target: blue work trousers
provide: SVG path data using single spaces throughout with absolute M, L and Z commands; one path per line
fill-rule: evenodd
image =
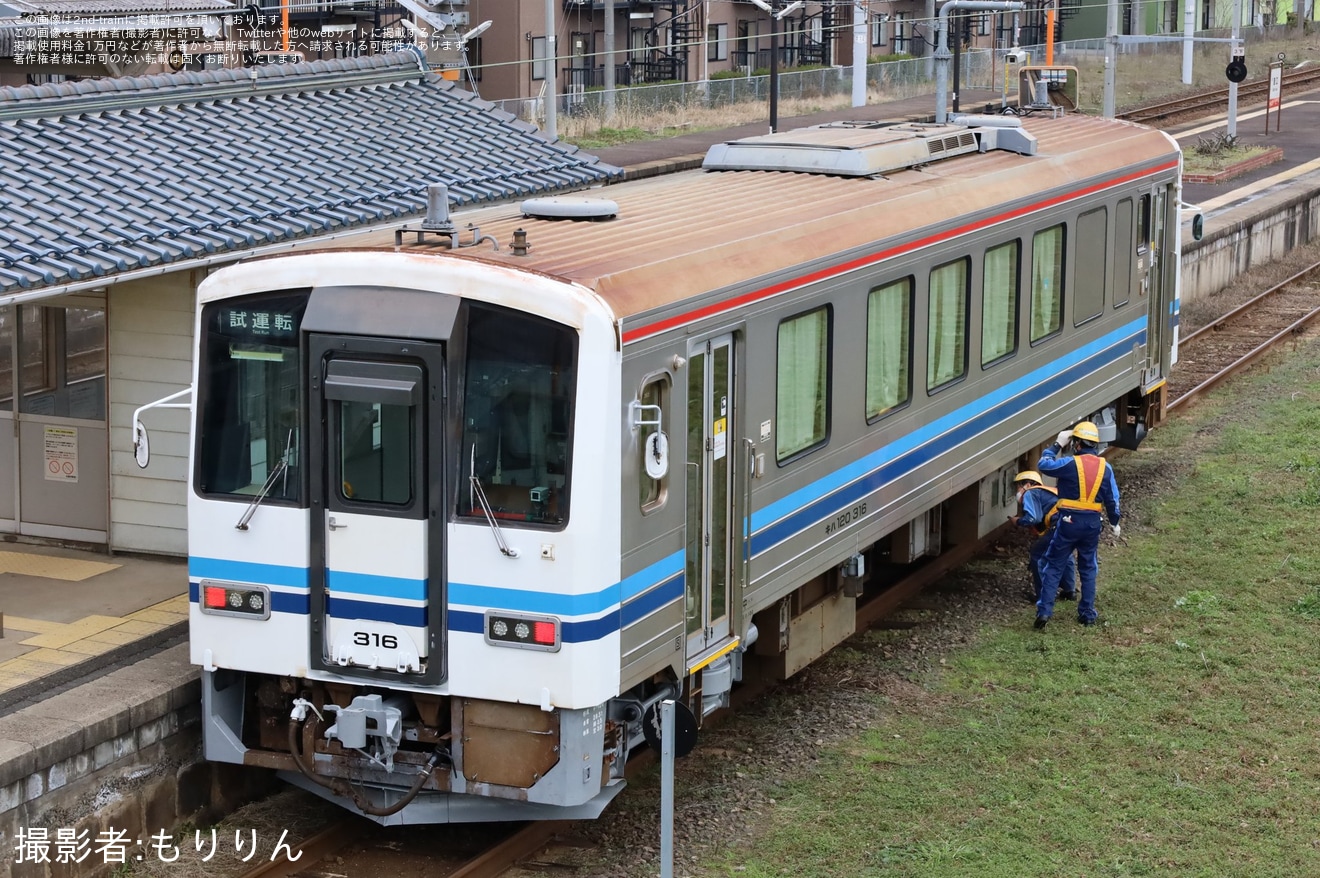
M 1037 617 L 1051 618 L 1060 583 L 1075 551 L 1077 572 L 1081 582 L 1081 592 L 1077 607 L 1078 621 L 1093 622 L 1096 618 L 1095 600 L 1098 565 L 1098 543 L 1102 528 L 1102 520 L 1099 512 L 1076 510 L 1058 510 L 1050 541 L 1041 560 L 1041 593 L 1037 603 Z
M 1031 577 L 1034 599 L 1039 601 L 1042 585 L 1041 565 L 1053 534 L 1053 527 L 1044 534 L 1033 540 L 1029 552 L 1028 566 Z M 1071 595 L 1076 593 L 1076 580 L 1075 565 L 1071 553 L 1065 559 L 1063 572 L 1058 586 L 1059 593 Z

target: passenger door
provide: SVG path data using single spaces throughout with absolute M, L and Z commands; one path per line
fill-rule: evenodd
M 689 350 L 688 375 L 688 423 L 686 473 L 687 514 L 686 589 L 686 628 L 689 665 L 731 636 L 730 609 L 737 533 L 734 522 L 733 460 L 738 451 L 734 426 L 734 348 L 732 335 L 724 335 L 692 344 Z
M 444 678 L 444 574 L 442 460 L 444 364 L 441 345 L 312 335 L 309 360 L 311 429 L 312 502 L 311 605 L 313 667 L 354 676 L 397 680 L 402 674 L 412 682 L 438 682 Z
M 1152 193 L 1141 198 L 1139 204 L 1139 228 L 1143 236 L 1138 242 L 1138 262 L 1142 292 L 1146 294 L 1147 320 L 1146 366 L 1142 381 L 1142 393 L 1148 392 L 1167 377 L 1171 334 L 1173 284 L 1166 274 L 1166 262 L 1174 253 L 1167 239 L 1171 224 L 1166 220 L 1170 202 L 1167 184 L 1160 184 Z

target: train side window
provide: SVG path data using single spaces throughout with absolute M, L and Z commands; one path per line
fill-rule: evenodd
M 662 375 L 648 380 L 642 389 L 639 400 L 643 406 L 658 406 L 661 411 L 661 425 L 647 424 L 640 426 L 638 433 L 638 453 L 643 456 L 647 454 L 647 440 L 650 435 L 668 424 L 669 414 L 670 385 L 668 377 Z M 639 503 L 643 514 L 649 514 L 663 507 L 666 501 L 668 477 L 652 478 L 648 475 L 644 459 L 639 458 L 638 475 L 640 490 Z
M 1063 293 L 1065 228 L 1062 223 L 1036 233 L 1033 237 L 1031 302 L 1031 342 L 1035 343 L 1059 331 L 1061 327 Z
M 1107 208 L 1102 207 L 1081 214 L 1078 220 L 1074 291 L 1074 326 L 1079 325 L 1098 316 L 1103 312 L 1107 275 L 1107 243 L 1108 213 Z
M 827 306 L 781 321 L 778 331 L 776 409 L 776 461 L 781 465 L 826 443 L 828 435 L 830 378 L 829 355 L 831 344 L 831 308 Z
M 1020 273 L 1020 241 L 1014 240 L 986 251 L 983 268 L 982 347 L 981 363 L 983 367 L 1010 356 L 1015 352 L 1017 343 Z
M 1127 304 L 1131 298 L 1133 254 L 1133 203 L 1129 197 L 1119 201 L 1116 209 L 1115 230 L 1114 269 L 1115 274 L 1114 291 L 1114 306 L 1119 307 Z
M 873 289 L 869 292 L 867 311 L 866 398 L 866 416 L 869 422 L 907 403 L 911 395 L 911 318 L 914 283 L 912 276 Z
M 1148 249 L 1151 242 L 1151 196 L 1147 194 L 1141 196 L 1138 203 L 1138 230 L 1136 244 L 1136 254 L 1144 254 Z
M 928 337 L 927 356 L 927 390 L 931 391 L 965 376 L 967 357 L 967 327 L 970 274 L 970 257 L 964 257 L 932 269 L 929 281 Z

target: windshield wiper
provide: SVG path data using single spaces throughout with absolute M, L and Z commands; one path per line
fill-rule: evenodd
M 475 496 L 487 520 L 501 553 L 509 558 L 518 558 L 519 550 L 508 546 L 496 522 L 493 511 L 475 470 L 475 441 L 472 446 L 470 458 L 470 494 Z M 470 506 L 473 498 L 470 495 Z
M 258 507 L 268 495 L 274 484 L 282 475 L 287 473 L 293 430 L 290 429 L 286 442 L 286 446 L 283 454 L 271 471 L 260 490 L 251 502 L 235 527 L 240 530 L 244 531 L 248 530 L 248 524 Z M 287 478 L 283 487 L 287 494 Z

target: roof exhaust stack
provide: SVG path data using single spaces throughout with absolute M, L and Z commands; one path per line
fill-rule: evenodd
M 449 209 L 448 188 L 446 184 L 440 183 L 432 183 L 428 185 L 426 215 L 421 225 L 423 229 L 430 231 L 445 232 L 455 232 L 455 227 L 450 218 Z

